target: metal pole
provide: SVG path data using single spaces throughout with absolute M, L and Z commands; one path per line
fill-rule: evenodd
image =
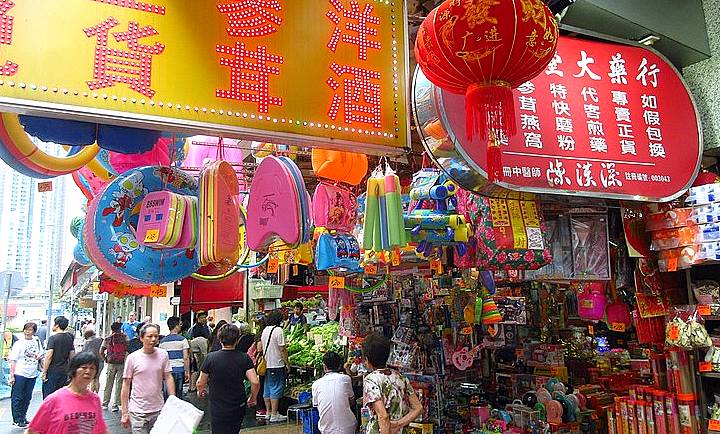
M 4 360 L 4 353 L 5 337 L 7 322 L 7 313 L 8 307 L 11 288 L 11 284 L 12 274 L 6 271 L 5 276 L 5 288 L 6 292 L 4 301 L 2 334 L 2 340 L 0 340 L 0 361 Z M 4 369 L 1 370 L 3 372 L 1 375 L 4 380 Z M 11 341 L 12 344 L 12 338 Z
M 50 286 L 49 291 L 48 310 L 47 314 L 48 318 L 47 325 L 47 331 L 46 335 L 45 348 L 47 346 L 53 325 L 52 311 L 53 301 L 53 292 L 54 278 L 53 274 L 50 274 Z

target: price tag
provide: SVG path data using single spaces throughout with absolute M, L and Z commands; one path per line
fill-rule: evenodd
M 594 336 L 595 332 L 594 334 L 594 326 L 592 325 L 588 325 L 588 331 L 589 335 Z
M 700 363 L 699 361 L 699 368 L 698 366 L 699 372 L 712 372 L 712 362 L 701 361 Z
M 167 293 L 167 287 L 163 285 L 164 286 L 151 286 L 149 296 L 152 297 L 166 297 Z
M 667 260 L 667 270 L 668 272 L 672 272 L 677 271 L 678 263 L 678 259 L 676 258 L 671 258 Z
M 279 266 L 279 260 L 276 258 L 272 258 L 268 260 L 267 272 L 273 274 L 278 272 Z
M 626 325 L 623 323 L 611 323 L 611 330 L 615 332 L 625 332 L 626 330 Z
M 679 327 L 676 325 L 672 325 L 668 331 L 668 338 L 671 340 L 675 341 L 679 339 Z
M 711 431 L 720 431 L 720 420 L 717 420 L 713 419 L 708 421 L 708 430 Z
M 468 326 L 461 329 L 460 332 L 463 335 L 471 335 L 473 331 L 472 328 L 473 327 Z
M 159 239 L 159 229 L 153 229 L 147 231 L 143 242 L 146 243 L 153 243 L 158 241 Z
M 699 305 L 697 308 L 697 312 L 702 316 L 711 316 L 711 307 L 708 305 Z
M 442 274 L 442 262 L 439 260 L 433 260 L 432 262 L 431 260 L 430 266 L 431 270 L 438 274 Z
M 345 285 L 345 277 L 341 276 L 331 276 L 329 279 L 329 288 L 334 289 L 344 289 Z
M 317 346 L 322 346 L 324 342 L 323 337 L 322 335 L 314 335 L 314 341 Z
M 367 274 L 377 274 L 378 270 L 377 264 L 371 263 L 369 263 L 365 265 L 364 269 L 364 273 Z
M 400 253 L 398 249 L 393 249 L 392 253 L 391 254 L 391 263 L 393 266 L 397 266 L 400 265 Z

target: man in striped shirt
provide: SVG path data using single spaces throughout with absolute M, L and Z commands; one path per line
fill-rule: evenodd
M 160 342 L 159 347 L 167 351 L 175 385 L 176 396 L 181 399 L 183 398 L 183 386 L 184 382 L 189 382 L 189 376 L 190 372 L 189 365 L 189 342 L 180 334 L 182 327 L 181 319 L 175 315 L 167 319 L 167 324 L 171 334 L 164 337 Z

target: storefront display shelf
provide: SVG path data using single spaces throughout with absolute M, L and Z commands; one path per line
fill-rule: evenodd
M 720 372 L 704 372 L 699 374 L 701 375 L 699 376 L 711 378 L 715 378 L 720 379 Z

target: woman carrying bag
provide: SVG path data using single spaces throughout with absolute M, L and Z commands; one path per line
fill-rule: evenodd
M 284 395 L 287 372 L 289 365 L 284 332 L 280 326 L 284 315 L 278 310 L 273 310 L 266 319 L 266 325 L 262 333 L 261 338 L 257 345 L 258 356 L 256 369 L 258 374 L 265 377 L 263 388 L 263 395 L 267 412 L 265 418 L 272 422 L 285 422 L 288 418 L 279 414 L 279 401 Z

